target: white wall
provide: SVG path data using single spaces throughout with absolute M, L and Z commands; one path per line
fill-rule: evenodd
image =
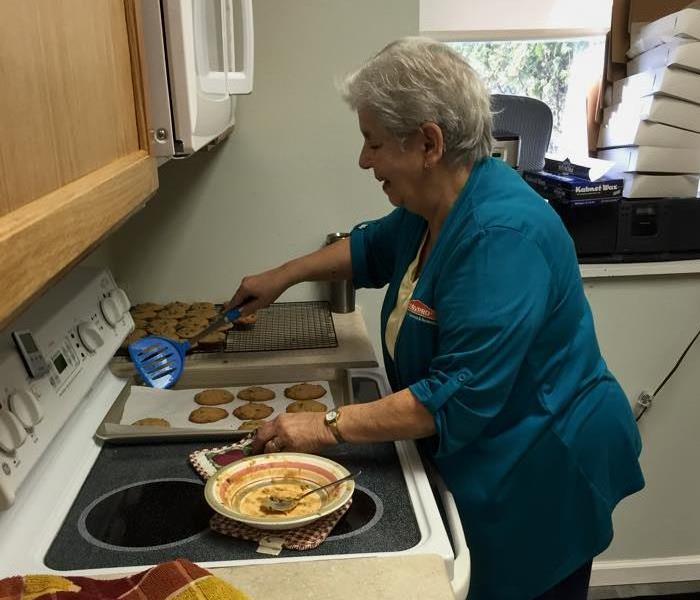
M 186 160 L 170 161 L 159 169 L 160 189 L 156 197 L 108 240 L 89 261 L 108 264 L 134 301 L 228 299 L 243 276 L 269 268 L 297 255 L 319 248 L 328 232 L 345 231 L 363 219 L 380 217 L 392 208 L 375 179 L 356 164 L 362 140 L 354 113 L 346 106 L 335 89 L 335 81 L 397 37 L 418 33 L 418 0 L 293 0 L 255 0 L 255 78 L 253 94 L 238 100 L 236 129 L 232 137 L 214 152 L 202 152 Z M 382 292 L 361 290 L 357 297 L 374 338 L 378 340 L 378 310 Z M 324 292 L 311 284 L 291 289 L 282 300 L 303 300 L 317 298 Z
M 700 555 L 700 475 L 698 469 L 700 458 L 700 341 L 697 341 L 639 423 L 643 444 L 641 461 L 646 480 L 646 489 L 622 502 L 616 511 L 614 521 L 616 536 L 610 548 L 601 556 L 601 560 L 651 559 Z M 700 274 L 586 280 L 585 289 L 594 313 L 596 329 L 603 354 L 630 399 L 635 400 L 641 391 L 653 392 L 673 366 L 700 327 Z M 658 567 L 647 565 L 646 574 L 637 575 L 652 581 L 674 574 L 675 570 L 660 563 Z M 700 579 L 700 566 L 693 566 L 691 579 Z M 696 558 L 671 561 L 678 564 L 698 562 Z

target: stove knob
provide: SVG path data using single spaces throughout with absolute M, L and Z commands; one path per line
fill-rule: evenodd
M 122 315 L 129 311 L 131 307 L 131 303 L 125 291 L 120 288 L 116 288 L 110 293 L 110 297 L 114 300 L 119 308 Z
M 43 416 L 42 408 L 34 394 L 27 390 L 20 390 L 10 395 L 9 401 L 9 411 L 14 414 L 26 429 L 30 429 L 42 420 Z
M 123 313 L 117 303 L 111 296 L 100 301 L 100 306 L 102 314 L 109 325 L 114 328 L 116 325 L 122 318 Z
M 83 322 L 79 324 L 77 329 L 79 338 L 89 352 L 93 353 L 105 343 L 101 335 L 95 326 L 87 322 Z
M 27 433 L 18 419 L 10 412 L 6 410 L 0 409 L 0 449 L 7 453 L 13 453 L 15 449 L 22 445 L 26 439 Z

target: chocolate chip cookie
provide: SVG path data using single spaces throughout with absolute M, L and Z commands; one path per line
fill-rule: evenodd
M 326 393 L 325 387 L 318 384 L 303 383 L 299 383 L 284 389 L 285 396 L 291 399 L 300 401 L 316 399 L 323 397 Z
M 234 399 L 234 395 L 230 392 L 224 389 L 218 389 L 207 389 L 195 394 L 194 401 L 200 405 L 207 406 L 217 405 L 231 403 Z
M 274 411 L 272 407 L 268 405 L 257 403 L 250 403 L 245 405 L 237 407 L 233 412 L 233 415 L 239 419 L 244 420 L 259 420 L 264 419 L 271 415 Z
M 265 420 L 247 420 L 249 421 L 244 421 L 239 425 L 238 430 L 254 430 L 258 428 L 264 424 Z
M 199 424 L 204 424 L 218 421 L 227 417 L 229 413 L 225 409 L 212 406 L 203 406 L 196 409 L 189 415 L 189 421 Z
M 274 399 L 276 395 L 274 391 L 264 387 L 258 386 L 251 386 L 238 391 L 237 396 L 239 399 L 251 402 L 265 402 Z
M 326 405 L 315 400 L 306 400 L 304 401 L 296 401 L 289 404 L 286 409 L 286 412 L 290 413 L 309 412 L 326 412 L 327 408 Z
M 168 428 L 171 426 L 169 421 L 161 418 L 147 417 L 148 418 L 143 418 L 136 421 L 131 424 L 133 426 L 150 426 Z

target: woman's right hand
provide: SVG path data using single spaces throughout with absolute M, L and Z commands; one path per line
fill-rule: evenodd
M 239 306 L 243 316 L 251 314 L 257 310 L 266 307 L 277 299 L 292 283 L 284 267 L 279 267 L 261 273 L 244 277 L 239 285 L 230 302 L 229 306 L 234 307 Z

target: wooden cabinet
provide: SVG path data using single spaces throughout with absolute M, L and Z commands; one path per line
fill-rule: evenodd
M 135 0 L 1 0 L 0 13 L 0 330 L 67 268 L 73 265 L 157 190 L 156 160 L 148 155 L 143 90 L 139 54 L 139 36 Z

